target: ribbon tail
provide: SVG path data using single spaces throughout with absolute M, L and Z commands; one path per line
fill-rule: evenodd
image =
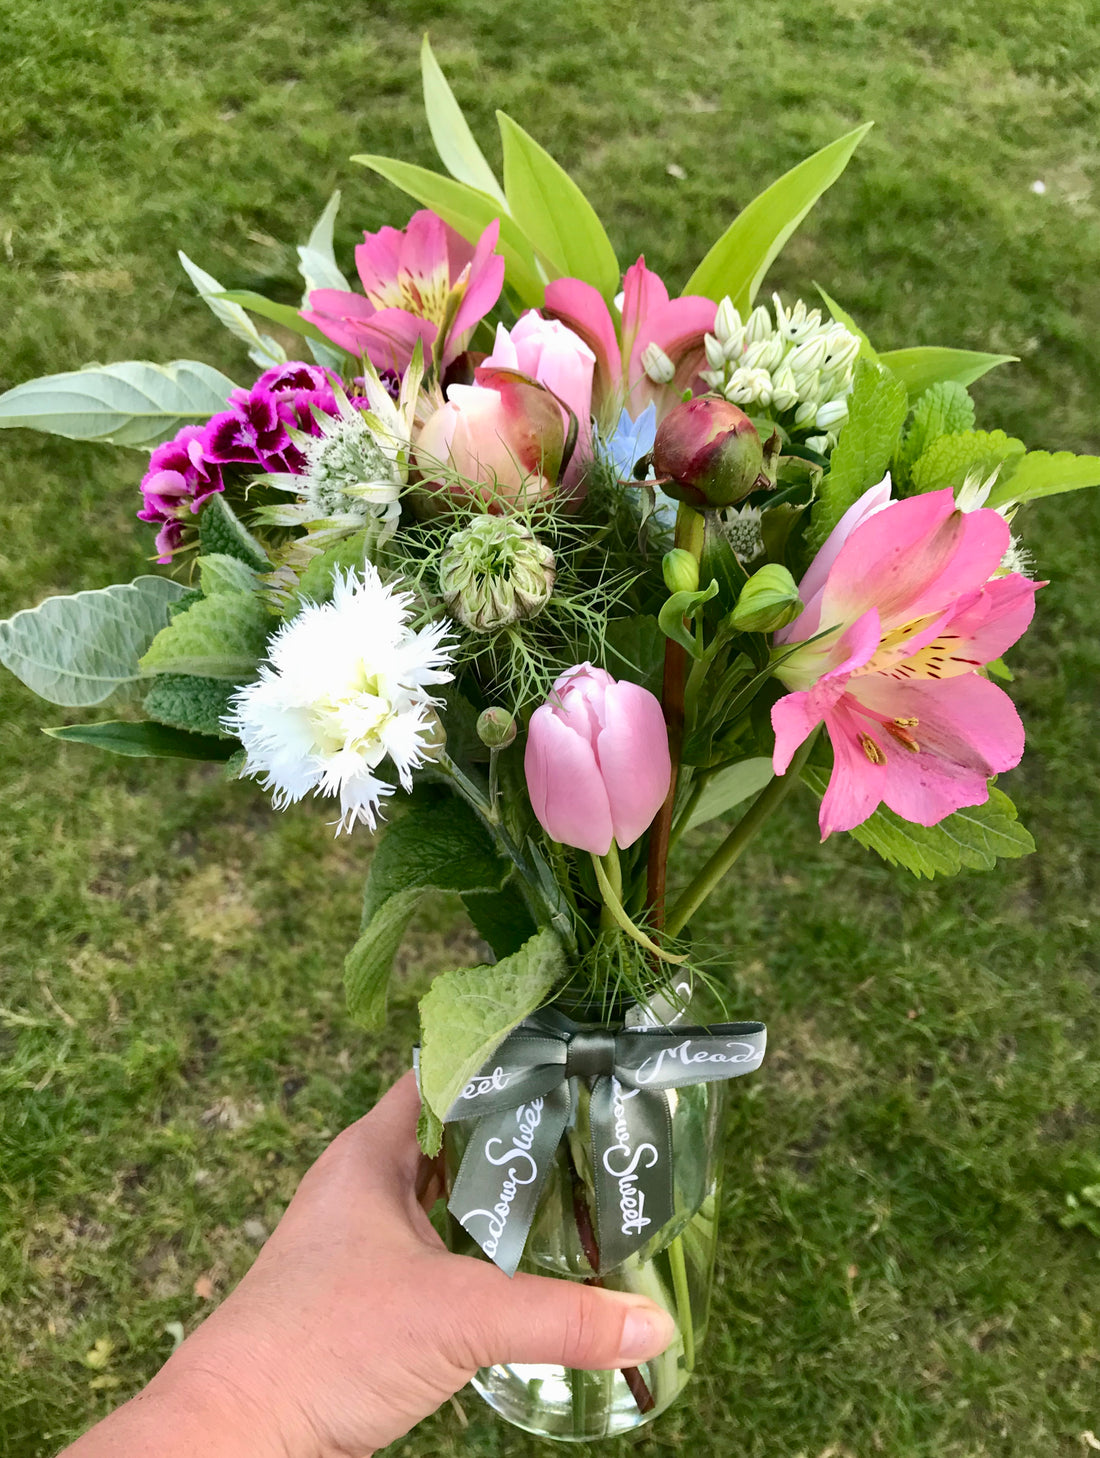
M 540 1196 L 571 1113 L 569 1082 L 562 1082 L 550 1092 L 521 1105 L 481 1117 L 474 1128 L 452 1188 L 448 1210 L 494 1263 L 510 1277 L 516 1273 Z
M 664 1091 L 627 1088 L 614 1076 L 597 1078 L 591 1093 L 591 1120 L 597 1232 L 601 1275 L 615 1268 L 644 1245 L 674 1217 L 672 1124 L 668 1099 Z

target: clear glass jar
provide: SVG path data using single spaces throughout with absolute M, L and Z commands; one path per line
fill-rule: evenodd
M 726 1085 L 722 1082 L 700 1083 L 667 1093 L 672 1111 L 674 1214 L 644 1247 L 614 1269 L 596 1278 L 591 1260 L 593 1193 L 588 1116 L 590 1080 L 575 1079 L 574 1116 L 560 1143 L 538 1205 L 519 1270 L 539 1275 L 603 1285 L 608 1289 L 643 1295 L 670 1311 L 678 1330 L 670 1347 L 655 1360 L 623 1371 L 589 1372 L 552 1365 L 500 1365 L 480 1370 L 472 1381 L 477 1392 L 500 1416 L 527 1432 L 564 1441 L 583 1441 L 625 1433 L 655 1418 L 673 1402 L 688 1382 L 705 1336 L 713 1278 L 719 1205 Z M 470 1123 L 451 1123 L 445 1127 L 444 1148 L 449 1182 L 453 1180 L 472 1132 Z M 448 1218 L 448 1245 L 456 1252 L 486 1259 L 480 1248 L 455 1220 Z

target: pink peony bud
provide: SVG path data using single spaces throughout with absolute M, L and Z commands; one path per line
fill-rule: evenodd
M 652 458 L 653 467 L 664 492 L 699 509 L 727 507 L 751 494 L 763 469 L 763 450 L 758 433 L 747 415 L 720 395 L 703 395 L 675 406 L 657 428 Z
M 559 407 L 551 393 L 512 371 L 480 366 L 473 385 L 450 384 L 446 402 L 429 417 L 414 442 L 414 461 L 425 485 L 441 486 L 455 495 L 479 495 L 484 501 L 520 506 L 552 493 L 556 485 L 566 438 Z
M 667 795 L 672 774 L 666 727 L 660 703 L 652 693 L 631 682 L 614 680 L 606 671 L 584 662 L 558 677 L 547 700 L 531 717 L 525 753 L 525 777 L 536 818 L 552 839 L 600 855 L 607 855 L 613 838 L 622 848 L 631 845 L 649 827 Z

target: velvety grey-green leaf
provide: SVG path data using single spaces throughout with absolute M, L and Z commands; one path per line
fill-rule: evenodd
M 815 550 L 819 548 L 844 514 L 864 492 L 883 478 L 896 448 L 899 433 L 908 411 L 908 398 L 904 387 L 891 373 L 870 361 L 862 359 L 857 364 L 853 388 L 848 403 L 849 413 L 812 510 L 809 540 Z
M 223 408 L 234 385 L 226 376 L 202 362 L 176 361 L 165 366 L 144 362 L 125 362 L 87 368 L 25 382 L 0 395 L 0 428 L 21 426 L 77 440 L 96 441 L 138 448 L 150 447 L 175 435 L 184 424 L 202 424 Z
M 875 851 L 891 865 L 902 866 L 920 878 L 956 874 L 964 869 L 993 870 L 998 858 L 1015 859 L 1030 853 L 1036 848 L 1031 834 L 1018 822 L 1016 809 L 1008 796 L 992 786 L 986 804 L 959 810 L 930 828 L 906 821 L 882 805 L 865 821 L 848 833 L 861 844 Z M 827 786 L 827 776 L 820 770 L 809 767 L 803 770 L 803 780 L 821 797 Z
M 691 815 L 686 829 L 691 829 L 726 814 L 740 804 L 759 793 L 774 778 L 771 757 L 754 757 L 733 764 L 713 775 L 708 781 Z
M 161 674 L 155 678 L 143 702 L 144 713 L 159 723 L 194 733 L 227 737 L 221 721 L 229 711 L 234 685 L 227 680 L 180 674 Z
M 226 592 L 246 592 L 255 590 L 257 583 L 256 573 L 237 557 L 227 554 L 215 553 L 201 556 L 197 559 L 202 593 L 207 597 Z
M 198 293 L 214 315 L 233 335 L 248 346 L 249 358 L 263 369 L 285 362 L 287 357 L 284 348 L 269 335 L 261 333 L 247 313 L 238 305 L 218 296 L 224 292 L 222 284 L 192 261 L 185 253 L 179 250 L 178 255 L 181 264 Z
M 422 1095 L 438 1117 L 443 1118 L 467 1082 L 501 1042 L 521 1022 L 543 1003 L 553 988 L 567 974 L 567 964 L 561 944 L 551 930 L 543 928 L 515 954 L 493 965 L 450 971 L 437 977 L 420 1003 L 421 1028 L 420 1077 Z
M 220 592 L 197 603 L 186 612 L 178 615 L 158 634 L 141 660 L 142 670 L 147 674 L 171 673 L 209 677 L 240 683 L 252 678 L 265 651 L 268 638 L 276 625 L 258 596 L 251 592 Z
M 43 732 L 59 740 L 78 743 L 123 756 L 183 759 L 211 762 L 225 762 L 237 751 L 235 741 L 186 732 L 157 723 L 113 721 L 92 724 L 47 728 Z
M 48 598 L 34 609 L 25 609 L 0 624 L 0 662 L 37 694 L 55 704 L 83 708 L 102 703 L 143 676 L 138 660 L 169 621 L 169 604 L 178 599 L 186 589 L 169 578 L 142 575 L 132 583 Z
M 423 893 L 423 888 L 415 886 L 392 894 L 374 913 L 345 959 L 344 982 L 349 1012 L 358 1023 L 371 1030 L 380 1029 L 385 1023 L 389 979 L 393 961 L 411 916 Z

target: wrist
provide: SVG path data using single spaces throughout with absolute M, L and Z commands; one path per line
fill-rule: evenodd
M 304 1458 L 323 1458 L 313 1432 L 289 1388 L 279 1389 L 264 1376 L 260 1360 L 253 1352 L 235 1350 L 230 1358 L 194 1338 L 173 1356 L 150 1384 L 146 1394 L 159 1404 L 164 1419 L 195 1439 L 192 1446 L 181 1436 L 180 1453 L 202 1452 L 205 1458 Z

